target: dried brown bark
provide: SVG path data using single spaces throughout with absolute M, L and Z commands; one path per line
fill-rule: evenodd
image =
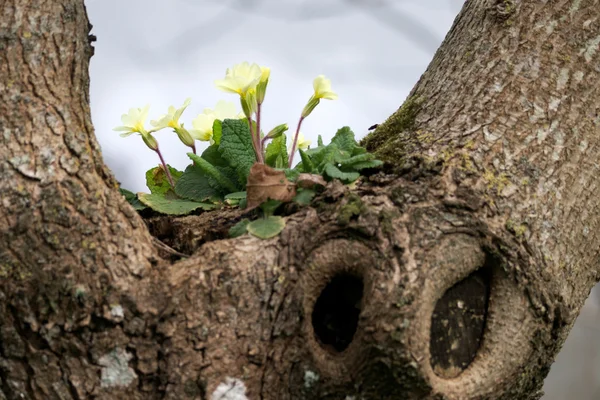
M 546 1 L 468 0 L 448 36 L 404 106 L 367 138 L 365 144 L 389 163 L 385 171 L 367 177 L 354 189 L 333 183 L 309 207 L 289 212 L 287 227 L 279 237 L 264 242 L 249 236 L 226 240 L 224 231 L 241 216 L 239 211 L 226 210 L 184 218 L 154 218 L 144 222 L 119 195 L 114 180 L 102 161 L 89 116 L 88 64 L 92 51 L 83 1 L 0 0 L 0 11 L 0 290 L 0 399 L 539 399 L 542 380 L 592 286 L 598 279 L 598 171 L 600 120 L 600 5 L 598 0 Z M 191 257 L 179 260 L 154 246 L 150 232 Z

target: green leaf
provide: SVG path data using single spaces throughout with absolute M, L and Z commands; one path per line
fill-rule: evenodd
M 347 152 L 341 152 L 337 154 L 336 153 L 335 162 L 341 166 L 348 166 L 357 163 L 367 161 L 374 159 L 374 155 L 372 154 L 366 153 L 354 156 L 352 156 Z
M 188 157 L 194 161 L 196 166 L 202 170 L 205 174 L 211 177 L 217 181 L 220 186 L 229 192 L 234 192 L 238 191 L 237 186 L 226 176 L 211 164 L 203 158 L 192 153 L 187 153 Z
M 316 152 L 311 155 L 307 149 L 307 153 L 311 158 L 311 160 L 316 168 L 316 172 L 323 174 L 324 169 L 326 164 L 333 163 L 336 158 L 339 158 L 340 151 L 336 144 L 333 143 L 321 148 Z
M 201 156 L 204 159 L 214 166 L 217 167 L 222 166 L 220 167 L 225 167 L 229 165 L 227 161 L 221 155 L 219 149 L 219 145 L 213 144 L 205 149 Z
M 324 146 L 323 140 L 321 135 L 318 135 L 317 143 L 318 147 Z
M 350 129 L 350 128 L 346 126 L 338 130 L 332 139 L 331 144 L 337 144 L 338 148 L 344 151 L 351 153 L 358 145 L 355 139 L 354 133 Z
M 245 181 L 243 185 L 238 183 L 238 177 L 234 169 L 231 168 L 226 160 L 221 155 L 218 145 L 215 144 L 210 146 L 203 152 L 201 157 L 211 164 L 223 175 L 236 185 L 238 191 L 245 188 Z M 209 182 L 213 188 L 219 190 L 222 194 L 226 194 L 231 191 L 227 189 L 224 189 L 222 185 L 212 177 L 209 177 Z
M 294 202 L 295 202 L 301 205 L 309 205 L 316 194 L 317 193 L 313 190 L 309 189 L 299 189 L 295 197 L 294 198 Z
M 288 155 L 286 143 L 286 136 L 282 135 L 272 140 L 268 145 L 266 149 L 265 163 L 270 166 L 274 168 L 286 168 L 288 164 Z
M 142 203 L 160 213 L 172 215 L 183 215 L 188 214 L 197 209 L 200 208 L 204 210 L 209 210 L 214 209 L 215 205 L 197 202 L 181 199 L 169 199 L 159 194 L 138 193 L 138 197 Z
M 231 193 L 225 196 L 225 199 L 229 199 L 236 200 L 246 199 L 247 195 L 247 192 L 243 191 L 241 192 L 237 192 Z
M 158 166 L 148 170 L 145 175 L 146 181 L 147 186 L 152 193 L 160 194 L 164 194 L 168 191 L 172 189 L 168 180 L 168 178 L 162 166 Z M 177 170 L 169 165 L 167 166 L 175 183 L 179 177 L 184 173 Z
M 245 186 L 251 166 L 256 162 L 256 158 L 247 121 L 234 119 L 225 119 L 222 124 L 222 135 L 219 150 L 222 156 L 236 172 L 240 183 Z
M 223 167 L 217 166 L 216 169 L 224 176 L 228 178 L 230 182 L 232 182 L 235 186 L 237 191 L 241 191 L 245 189 L 245 184 L 243 185 L 238 182 L 236 171 L 232 168 L 227 166 L 228 167 Z M 218 188 L 222 186 L 212 178 L 211 177 L 211 182 L 214 183 L 214 187 Z M 225 190 L 224 193 L 225 194 L 231 193 L 231 190 Z
M 278 207 L 283 204 L 283 202 L 278 200 L 270 199 L 265 201 L 260 205 L 260 207 L 263 212 L 264 216 L 269 216 L 273 215 Z
M 228 233 L 230 238 L 235 238 L 243 235 L 247 233 L 247 227 L 250 222 L 249 219 L 245 218 L 241 220 L 235 225 L 230 228 Z
M 282 231 L 285 226 L 285 221 L 282 217 L 278 216 L 269 216 L 269 217 L 261 219 L 256 220 L 251 222 L 247 225 L 247 231 L 253 235 L 259 238 L 264 239 L 268 239 L 276 236 Z
M 219 145 L 221 140 L 222 134 L 222 121 L 216 119 L 213 123 L 213 135 L 212 139 L 214 140 L 215 145 Z
M 246 201 L 247 196 L 247 192 L 243 191 L 244 192 L 238 192 L 227 194 L 225 197 L 225 201 L 227 204 L 234 205 L 239 205 L 242 200 Z
M 324 172 L 328 177 L 334 179 L 338 179 L 345 183 L 349 183 L 355 181 L 361 175 L 357 172 L 344 172 L 332 164 L 330 163 L 325 165 Z
M 303 172 L 308 173 L 312 173 L 315 167 L 311 159 L 303 150 L 299 149 L 300 156 L 301 156 Z
M 220 192 L 212 186 L 211 187 L 209 177 L 204 173 L 202 169 L 195 165 L 189 165 L 183 174 L 178 180 L 175 186 L 175 193 L 179 196 L 183 198 L 195 201 L 202 202 L 209 200 L 214 201 L 218 201 L 221 196 Z
M 144 209 L 147 208 L 145 205 L 140 202 L 136 194 L 128 190 L 123 188 L 119 188 L 120 192 L 125 198 L 133 207 L 136 211 L 139 211 Z
M 295 182 L 298 178 L 301 172 L 297 170 L 293 169 L 289 169 L 288 168 L 284 169 L 284 171 L 285 174 L 287 179 L 292 182 Z
M 357 145 L 354 150 L 353 150 L 351 155 L 354 156 L 356 156 L 362 154 L 367 153 L 367 150 L 359 145 Z
M 356 170 L 357 171 L 368 168 L 375 168 L 380 166 L 383 165 L 383 162 L 379 160 L 368 160 L 370 161 L 366 161 L 357 163 L 351 165 L 352 169 Z

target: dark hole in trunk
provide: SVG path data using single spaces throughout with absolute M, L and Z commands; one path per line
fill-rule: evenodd
M 361 310 L 361 304 L 363 293 L 363 283 L 362 279 L 356 276 L 348 274 L 342 274 L 334 277 L 327 285 L 321 293 L 316 302 L 312 315 L 312 323 L 317 340 L 325 347 L 337 352 L 341 352 L 349 346 L 352 341 L 357 328 L 359 315 Z
M 453 378 L 459 375 L 469 366 L 475 357 L 482 341 L 486 322 L 492 274 L 491 268 L 486 266 L 476 271 L 447 290 L 437 303 L 432 318 L 430 341 L 431 365 L 436 375 L 445 378 Z

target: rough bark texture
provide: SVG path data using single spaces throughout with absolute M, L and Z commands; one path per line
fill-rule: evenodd
M 309 207 L 287 211 L 287 226 L 280 236 L 265 242 L 249 236 L 226 240 L 226 229 L 241 218 L 241 210 L 225 210 L 182 218 L 150 218 L 145 223 L 121 198 L 111 175 L 103 164 L 90 120 L 88 98 L 89 26 L 82 1 L 0 0 L 0 197 L 0 399 L 539 399 L 542 381 L 591 287 L 598 279 L 598 171 L 600 120 L 600 5 L 598 0 L 540 1 L 468 0 L 432 63 L 403 106 L 364 141 L 389 164 L 384 170 L 365 177 L 354 190 L 332 182 Z M 155 248 L 151 233 L 189 257 L 180 260 Z

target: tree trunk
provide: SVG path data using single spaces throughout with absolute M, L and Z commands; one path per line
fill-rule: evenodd
M 240 218 L 241 210 L 224 210 L 181 218 L 152 218 L 145 221 L 121 198 L 115 181 L 103 163 L 90 119 L 88 62 L 93 52 L 83 0 L 0 0 L 0 237 L 0 399 L 537 399 L 545 376 L 592 286 L 598 281 L 600 187 L 597 180 L 600 154 L 600 5 L 598 0 L 531 1 L 519 0 L 468 0 L 431 64 L 403 106 L 363 142 L 388 163 L 384 170 L 364 178 L 354 189 L 333 182 L 310 206 L 290 212 L 284 232 L 267 242 L 248 236 L 227 240 L 225 231 Z M 153 235 L 191 256 L 180 260 L 157 247 Z

